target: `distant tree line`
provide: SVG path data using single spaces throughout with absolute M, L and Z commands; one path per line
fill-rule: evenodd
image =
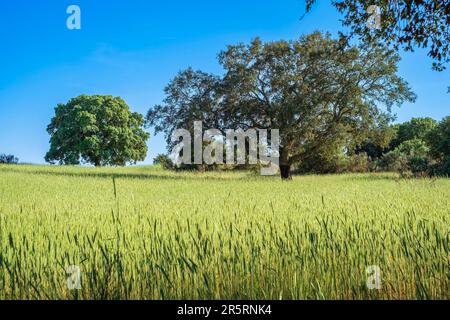
M 370 136 L 359 144 L 354 144 L 352 140 L 338 142 L 326 146 L 309 155 L 305 160 L 293 168 L 293 172 L 303 174 L 313 173 L 318 174 L 354 172 L 397 172 L 403 177 L 450 176 L 450 115 L 439 122 L 431 118 L 415 118 L 404 123 L 385 126 L 371 132 Z M 168 155 L 160 154 L 154 158 L 154 163 L 166 169 L 173 170 L 193 170 L 260 169 L 256 166 L 203 166 L 192 165 L 176 168 Z
M 430 118 L 416 118 L 400 124 L 390 125 L 375 132 L 368 138 L 360 144 L 352 147 L 351 142 L 338 145 L 335 149 L 331 148 L 327 151 L 312 155 L 310 161 L 304 163 L 296 169 L 300 172 L 330 173 L 349 172 L 392 171 L 399 172 L 403 177 L 414 176 L 450 175 L 450 117 L 446 117 L 439 122 Z
M 0 164 L 17 164 L 19 161 L 19 159 L 13 155 L 1 154 L 0 155 Z

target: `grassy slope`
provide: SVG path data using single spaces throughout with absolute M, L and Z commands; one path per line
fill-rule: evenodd
M 283 182 L 275 177 L 260 177 L 245 173 L 170 173 L 154 167 L 115 168 L 99 169 L 91 168 L 32 166 L 0 166 L 0 298 L 84 298 L 129 298 L 148 299 L 171 298 L 235 298 L 286 299 L 345 298 L 354 299 L 377 298 L 450 298 L 449 272 L 450 222 L 450 179 L 397 180 L 392 174 L 367 174 L 294 177 L 293 182 Z M 67 290 L 65 268 L 72 264 L 80 266 L 82 273 L 82 290 Z M 381 266 L 382 290 L 367 290 L 365 268 L 370 265 Z M 116 194 L 112 183 L 115 176 Z

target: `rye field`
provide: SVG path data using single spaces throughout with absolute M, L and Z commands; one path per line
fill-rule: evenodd
M 92 168 L 19 165 L 0 166 L 0 299 L 450 299 L 450 179 L 400 179 L 394 174 L 352 174 L 321 176 L 297 176 L 290 182 L 283 182 L 277 177 L 263 177 L 247 172 L 173 173 L 151 166 L 123 168 Z M 368 288 L 368 266 L 378 266 L 379 272 L 378 288 Z M 78 266 L 79 287 L 68 286 L 69 266 Z

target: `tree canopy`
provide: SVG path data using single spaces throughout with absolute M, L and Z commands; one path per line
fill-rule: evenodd
M 444 162 L 446 162 L 448 175 L 450 172 L 450 116 L 447 116 L 435 127 L 427 134 L 427 140 L 430 145 L 432 155 Z
M 279 129 L 281 138 L 280 155 L 280 166 L 283 178 L 289 178 L 292 165 L 300 162 L 319 149 L 334 145 L 335 139 L 346 139 L 350 136 L 355 140 L 364 139 L 369 129 L 376 126 L 390 111 L 392 106 L 416 99 L 407 83 L 396 74 L 399 56 L 380 44 L 365 44 L 358 47 L 346 45 L 328 35 L 316 32 L 294 41 L 278 41 L 266 43 L 257 38 L 249 44 L 231 45 L 219 55 L 219 60 L 226 73 L 221 78 L 190 70 L 181 73 L 167 86 L 164 104 L 151 109 L 147 116 L 148 123 L 170 136 L 170 131 L 179 125 L 196 120 L 206 119 L 206 123 L 219 129 L 238 128 Z
M 127 104 L 119 97 L 96 95 L 91 96 L 81 95 L 64 104 L 59 104 L 55 109 L 55 115 L 48 126 L 47 131 L 50 135 L 50 149 L 45 157 L 46 162 L 74 165 L 82 163 L 88 163 L 96 166 L 111 165 L 123 166 L 127 163 L 134 163 L 145 159 L 147 151 L 146 142 L 150 135 L 142 129 L 144 120 L 141 114 L 131 112 Z
M 156 105 L 148 111 L 146 118 L 147 125 L 153 127 L 156 133 L 163 131 L 169 150 L 172 146 L 171 136 L 174 131 L 181 128 L 192 130 L 194 126 L 194 121 L 202 121 L 204 125 L 210 128 L 223 128 L 223 120 L 220 102 L 221 96 L 221 81 L 220 77 L 200 71 L 194 71 L 191 67 L 178 73 L 169 83 L 164 90 L 166 96 L 162 105 Z
M 378 155 L 373 160 L 382 170 L 395 171 L 399 172 L 403 176 L 422 176 L 441 175 L 448 176 L 450 172 L 450 117 L 446 117 L 439 122 L 431 118 L 414 118 L 409 121 L 391 126 L 395 133 L 393 138 L 388 147 L 384 149 L 382 155 Z
M 402 48 L 407 51 L 412 51 L 416 48 L 428 48 L 428 54 L 433 60 L 433 69 L 440 71 L 445 70 L 445 65 L 450 59 L 450 0 L 406 0 L 402 1 L 390 0 L 374 0 L 370 1 L 356 0 L 333 0 L 332 3 L 340 12 L 344 14 L 343 25 L 350 27 L 350 35 L 356 34 L 364 42 L 382 41 L 396 50 Z M 316 0 L 306 0 L 306 11 L 309 12 Z M 368 21 L 373 18 L 375 13 L 379 25 L 376 29 Z M 378 6 L 379 12 L 368 10 L 370 6 Z
M 396 137 L 392 140 L 391 144 L 391 148 L 394 148 L 406 141 L 415 139 L 424 140 L 427 136 L 433 129 L 437 127 L 438 123 L 437 121 L 431 118 L 427 117 L 428 118 L 413 118 L 409 121 L 393 126 L 396 131 Z

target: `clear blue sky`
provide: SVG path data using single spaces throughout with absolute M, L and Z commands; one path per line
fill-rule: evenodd
M 163 88 L 177 72 L 189 66 L 213 73 L 222 72 L 215 56 L 229 44 L 248 41 L 259 35 L 263 40 L 296 39 L 300 34 L 320 30 L 336 34 L 341 28 L 338 12 L 327 1 L 321 0 L 304 20 L 298 20 L 304 11 L 304 0 L 267 1 L 263 0 L 192 1 L 106 0 L 16 0 L 0 2 L 0 153 L 13 153 L 23 162 L 34 163 L 44 163 L 43 158 L 49 147 L 49 138 L 46 129 L 57 103 L 64 102 L 80 94 L 109 94 L 123 97 L 133 110 L 145 114 L 149 107 L 163 100 Z M 450 94 L 446 94 L 446 88 L 450 83 L 450 72 L 437 73 L 431 70 L 431 63 L 423 50 L 412 54 L 403 54 L 399 74 L 408 81 L 418 96 L 416 104 L 404 104 L 402 108 L 396 110 L 399 122 L 408 120 L 412 117 L 429 116 L 438 119 L 450 114 Z M 82 15 L 82 30 L 68 30 L 66 26 L 66 8 L 72 4 L 80 5 Z M 165 151 L 165 144 L 161 135 L 154 137 L 152 131 L 146 163 L 150 163 L 155 155 Z

